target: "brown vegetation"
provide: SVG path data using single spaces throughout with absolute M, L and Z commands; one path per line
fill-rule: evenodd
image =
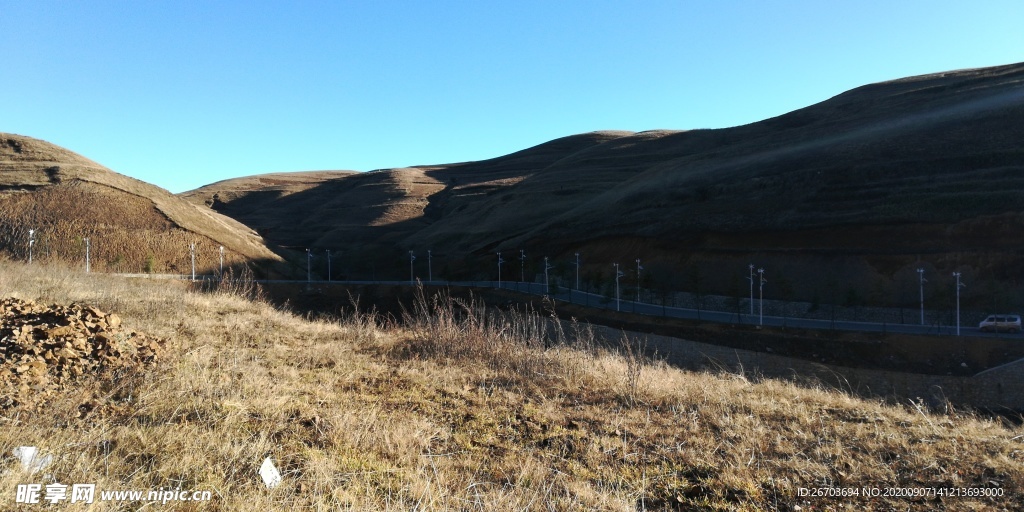
M 35 229 L 33 259 L 37 261 L 62 261 L 84 267 L 86 258 L 86 238 L 89 239 L 90 264 L 92 271 L 140 273 L 189 273 L 191 266 L 189 244 L 197 243 L 197 269 L 201 274 L 219 269 L 219 244 L 209 238 L 181 228 L 171 222 L 147 198 L 121 193 L 112 189 L 86 182 L 53 185 L 30 193 L 0 194 L 0 245 L 18 259 L 28 259 L 28 228 Z M 248 259 L 236 251 L 225 250 L 225 266 L 243 265 Z
M 0 133 L 0 249 L 13 257 L 28 259 L 28 229 L 36 230 L 33 258 L 74 262 L 84 266 L 86 249 L 84 239 L 90 238 L 92 267 L 99 271 L 185 273 L 190 267 L 189 244 L 198 244 L 197 265 L 200 273 L 219 269 L 219 246 L 225 246 L 225 266 L 238 266 L 250 261 L 273 262 L 280 261 L 251 230 L 231 219 L 188 203 L 162 189 L 116 173 L 65 149 L 28 137 Z
M 214 491 L 212 503 L 177 503 L 175 510 L 358 510 L 407 509 L 556 510 L 607 509 L 805 510 L 852 507 L 880 510 L 950 510 L 1015 509 L 1024 484 L 1024 429 L 952 409 L 931 413 L 915 402 L 895 407 L 830 391 L 745 375 L 685 372 L 642 357 L 629 341 L 595 339 L 584 325 L 557 329 L 536 313 L 495 313 L 469 301 L 424 296 L 402 324 L 386 324 L 367 311 L 344 318 L 304 319 L 228 292 L 196 293 L 186 283 L 131 280 L 0 261 L 0 294 L 44 303 L 78 301 L 120 315 L 125 327 L 166 339 L 166 356 L 150 369 L 105 388 L 74 387 L 50 400 L 44 414 L 14 408 L 0 415 L 0 450 L 7 455 L 18 445 L 34 444 L 56 457 L 48 472 L 60 482 L 96 482 L 100 489 L 150 489 L 165 487 Z M 862 487 L 1000 487 L 1003 498 L 813 498 L 797 496 L 800 487 Z M 12 471 L 0 476 L 0 503 L 13 503 L 15 485 L 45 477 L 18 473 L 12 460 L 3 461 Z M 268 455 L 284 470 L 284 484 L 270 491 L 259 482 L 256 469 Z M 97 397 L 100 405 L 83 415 L 79 405 Z M 109 502 L 90 510 L 118 509 Z

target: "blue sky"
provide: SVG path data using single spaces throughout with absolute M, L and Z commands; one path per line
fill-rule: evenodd
M 226 178 L 268 172 L 334 169 L 358 170 L 483 159 L 505 154 L 566 135 L 604 129 L 628 130 L 714 128 L 745 124 L 807 106 L 863 84 L 923 73 L 1024 61 L 1024 3 L 1017 0 L 976 3 L 953 1 L 617 1 L 324 1 L 273 2 L 93 1 L 69 2 L 0 0 L 0 47 L 5 48 L 0 74 L 0 130 L 43 139 L 71 149 L 116 171 L 179 192 Z

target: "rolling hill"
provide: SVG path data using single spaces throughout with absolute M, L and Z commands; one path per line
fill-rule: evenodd
M 574 252 L 582 252 L 585 281 L 606 281 L 613 263 L 641 258 L 656 281 L 680 284 L 685 267 L 710 289 L 744 286 L 747 262 L 765 266 L 774 276 L 789 275 L 791 293 L 807 296 L 817 293 L 825 279 L 854 283 L 863 296 L 876 287 L 888 295 L 919 266 L 946 275 L 954 269 L 997 286 L 1024 278 L 1024 268 L 1019 263 L 1024 244 L 1018 234 L 1024 231 L 1024 68 L 1024 64 L 946 72 L 867 85 L 782 116 L 734 128 L 638 132 L 605 131 L 569 136 L 491 160 L 356 173 L 319 174 L 282 194 L 272 194 L 253 177 L 224 195 L 229 183 L 213 184 L 182 196 L 200 205 L 219 192 L 225 196 L 213 208 L 259 231 L 270 242 L 285 247 L 331 249 L 347 255 L 345 267 L 352 276 L 391 272 L 395 278 L 408 277 L 408 250 L 431 251 L 441 276 L 495 278 L 496 251 L 506 251 L 512 268 L 521 248 L 531 257 L 526 270 L 536 272 L 544 254 L 559 262 L 556 272 L 571 273 Z
M 0 249 L 15 258 L 28 258 L 28 229 L 34 229 L 33 257 L 39 259 L 59 259 L 85 262 L 86 238 L 90 239 L 91 265 L 95 270 L 127 272 L 187 272 L 191 270 L 189 244 L 195 243 L 197 266 L 200 273 L 215 270 L 219 265 L 219 245 L 225 247 L 225 264 L 230 266 L 252 261 L 267 263 L 280 262 L 281 258 L 267 248 L 258 234 L 236 221 L 205 208 L 193 205 L 160 188 L 114 172 L 77 154 L 47 142 L 19 135 L 0 133 Z

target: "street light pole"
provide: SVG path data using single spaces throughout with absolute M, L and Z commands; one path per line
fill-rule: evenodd
M 523 282 L 525 281 L 525 251 L 521 249 L 520 251 L 521 271 L 521 277 L 520 281 Z
M 750 282 L 750 314 L 752 317 L 753 311 L 753 293 L 754 271 L 754 265 L 750 263 L 749 268 L 749 272 L 750 274 L 748 278 Z
M 640 263 L 639 257 L 636 261 L 637 268 L 636 275 L 637 282 L 636 301 L 638 304 L 640 301 L 640 273 L 643 268 Z
M 409 252 L 410 262 L 410 285 L 415 284 L 414 273 L 414 265 L 413 263 L 416 258 L 414 251 L 410 250 Z
M 759 267 L 758 272 L 760 278 L 759 285 L 759 325 L 763 325 L 763 285 L 767 282 L 764 278 L 764 269 Z
M 578 292 L 580 289 L 579 281 L 580 261 L 580 256 L 579 252 L 575 252 L 576 263 L 575 261 L 576 269 L 576 274 L 575 287 Z
M 953 275 L 956 279 L 956 314 L 957 318 L 956 323 L 956 332 L 957 336 L 960 336 L 960 288 L 967 286 L 960 282 L 961 272 L 954 272 Z
M 620 312 L 620 296 L 619 279 L 624 275 L 623 272 L 619 271 L 619 264 L 617 263 L 612 264 L 615 268 L 616 300 L 616 310 Z
M 524 249 L 520 249 L 520 254 L 519 258 L 521 262 L 521 273 L 520 284 L 517 284 L 516 289 L 518 292 L 521 283 L 525 283 L 525 260 L 526 258 Z M 530 288 L 527 284 L 526 289 L 528 293 L 530 290 Z
M 919 274 L 919 283 L 920 305 L 920 323 L 922 326 L 925 325 L 924 318 L 924 307 L 923 288 L 923 284 L 927 280 L 922 276 L 925 270 L 922 268 L 918 268 L 917 271 Z
M 553 268 L 549 263 L 549 258 L 545 256 L 544 261 L 545 287 L 545 295 L 549 294 L 550 290 L 550 282 L 548 273 L 549 269 Z
M 312 254 L 311 250 L 308 248 L 306 249 L 307 255 L 307 284 L 311 284 L 311 264 Z
M 501 286 L 501 266 L 504 262 L 500 252 L 497 252 L 497 256 L 498 276 L 498 287 L 500 290 Z

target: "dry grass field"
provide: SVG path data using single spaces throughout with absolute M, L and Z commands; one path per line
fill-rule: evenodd
M 131 374 L 101 373 L 85 377 L 46 401 L 9 408 L 0 414 L 0 508 L 14 508 L 18 483 L 97 483 L 97 489 L 180 489 L 213 491 L 212 502 L 168 503 L 165 510 L 837 510 L 1019 510 L 1024 482 L 1024 428 L 956 410 L 928 411 L 911 401 L 894 407 L 822 389 L 744 375 L 686 372 L 639 356 L 637 347 L 596 340 L 583 325 L 555 331 L 537 314 L 497 315 L 470 303 L 427 297 L 399 324 L 384 323 L 369 311 L 341 318 L 305 318 L 270 307 L 244 282 L 211 291 L 190 290 L 188 283 L 121 279 L 62 268 L 0 261 L 0 296 L 63 304 L 84 303 L 121 317 L 123 327 L 163 339 L 164 350 L 156 364 Z M 1000 488 L 1002 498 L 801 497 L 799 488 Z M 33 476 L 20 471 L 10 452 L 20 445 L 35 445 L 55 457 L 51 466 Z M 266 489 L 256 473 L 268 455 L 283 470 L 282 485 Z M 141 510 L 145 504 L 105 502 L 78 510 Z

